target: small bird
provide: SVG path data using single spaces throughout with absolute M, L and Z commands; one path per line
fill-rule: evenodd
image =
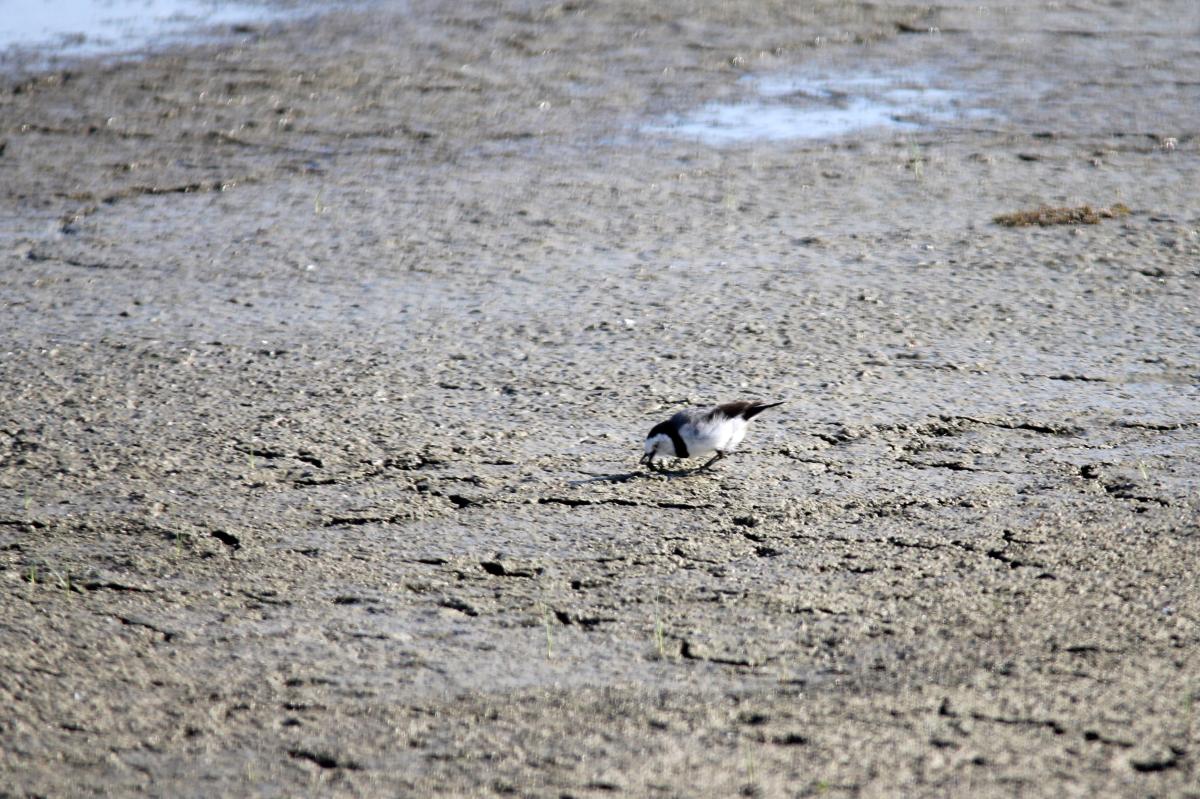
M 680 411 L 667 420 L 653 427 L 646 438 L 641 463 L 656 470 L 655 459 L 671 457 L 686 459 L 715 452 L 715 456 L 696 471 L 706 470 L 735 448 L 744 438 L 749 420 L 766 409 L 779 405 L 783 402 L 764 403 L 752 401 L 735 401 L 708 408 L 697 408 Z

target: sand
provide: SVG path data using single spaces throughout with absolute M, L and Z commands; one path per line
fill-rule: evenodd
M 401 9 L 371 6 L 239 28 L 213 43 L 0 78 L 0 673 L 0 796 L 160 795 L 565 796 L 1200 796 L 1200 463 L 1200 13 L 1194 3 L 617 3 L 413 3 Z M 934 125 L 856 131 L 833 138 L 706 142 L 659 129 L 704 104 L 744 101 L 759 75 L 917 74 L 982 110 Z M 756 419 L 740 452 L 703 476 L 647 476 L 637 466 L 645 431 L 677 409 L 740 398 L 787 401 Z M 1005 228 L 998 214 L 1122 204 L 1130 213 L 1077 224 Z

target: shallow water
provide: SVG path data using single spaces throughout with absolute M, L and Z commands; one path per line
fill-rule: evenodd
M 93 55 L 134 50 L 162 39 L 195 36 L 203 26 L 244 24 L 279 15 L 278 10 L 259 4 L 212 0 L 14 0 L 0 4 L 0 14 L 4 20 L 0 27 L 0 55 L 6 51 L 35 52 L 44 57 Z
M 645 131 L 695 139 L 707 144 L 720 145 L 745 141 L 832 138 L 863 130 L 912 131 L 988 114 L 987 110 L 974 106 L 968 93 L 942 88 L 934 74 L 909 72 L 896 74 L 785 74 L 743 78 L 757 96 L 736 102 L 712 102 L 682 114 L 672 115 L 644 127 Z

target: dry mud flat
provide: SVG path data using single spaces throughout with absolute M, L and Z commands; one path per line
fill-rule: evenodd
M 241 29 L 222 45 L 3 81 L 0 91 L 0 375 L 0 795 L 327 795 L 1200 796 L 1200 530 L 1197 523 L 1200 354 L 1200 118 L 1200 11 L 1179 3 L 771 4 L 414 4 Z M 981 113 L 929 127 L 716 146 L 647 128 L 710 103 L 741 101 L 752 77 L 795 72 L 915 75 L 968 96 Z M 640 434 L 678 406 L 744 396 L 789 400 L 758 420 L 743 452 L 708 476 L 668 478 L 634 474 Z M 1004 228 L 993 217 L 1046 205 L 1129 209 L 1093 223 Z

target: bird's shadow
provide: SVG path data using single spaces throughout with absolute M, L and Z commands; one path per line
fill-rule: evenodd
M 568 485 L 575 486 L 601 482 L 614 484 L 625 483 L 640 479 L 651 479 L 655 477 L 664 477 L 668 479 L 674 479 L 698 476 L 704 474 L 708 471 L 702 467 L 691 469 L 680 469 L 640 470 L 621 473 L 603 474 L 594 475 L 585 479 L 569 481 Z

